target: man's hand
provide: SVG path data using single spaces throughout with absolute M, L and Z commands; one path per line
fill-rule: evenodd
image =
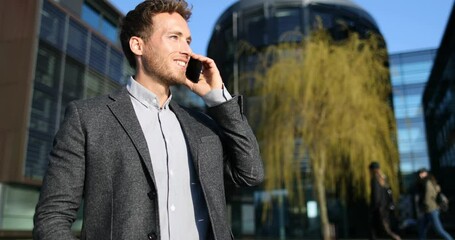
M 209 92 L 214 89 L 222 89 L 223 83 L 218 69 L 213 59 L 200 55 L 192 53 L 191 57 L 202 62 L 203 67 L 202 68 L 201 74 L 199 78 L 199 82 L 195 83 L 186 78 L 185 85 L 195 93 L 200 96 L 204 96 Z

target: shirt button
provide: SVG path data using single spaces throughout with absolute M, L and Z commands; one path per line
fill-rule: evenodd
M 149 233 L 148 235 L 148 239 L 151 240 L 157 240 L 158 239 L 156 234 L 154 233 Z
M 175 211 L 176 207 L 173 205 L 171 205 L 171 209 L 170 207 L 171 211 Z
M 170 176 L 173 176 L 174 174 L 173 170 L 170 170 L 169 172 Z
M 154 200 L 156 196 L 156 192 L 155 191 L 151 191 L 147 193 L 148 196 L 150 200 Z

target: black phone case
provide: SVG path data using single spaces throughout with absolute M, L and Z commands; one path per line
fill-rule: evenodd
M 198 60 L 191 58 L 190 57 L 186 71 L 186 77 L 193 82 L 196 83 L 199 81 L 199 77 L 202 69 L 202 62 Z

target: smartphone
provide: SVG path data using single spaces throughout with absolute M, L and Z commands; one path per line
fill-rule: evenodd
M 188 63 L 188 65 L 186 71 L 186 77 L 193 82 L 196 83 L 199 81 L 199 77 L 202 69 L 202 62 L 191 57 Z

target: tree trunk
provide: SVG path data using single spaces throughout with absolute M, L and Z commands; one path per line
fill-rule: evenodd
M 318 154 L 319 159 L 313 159 L 319 163 L 315 165 L 313 169 L 314 173 L 314 180 L 316 193 L 320 211 L 320 219 L 322 236 L 324 240 L 330 240 L 331 238 L 330 223 L 329 223 L 327 207 L 325 191 L 324 180 L 326 163 L 325 154 L 323 150 L 319 155 Z

